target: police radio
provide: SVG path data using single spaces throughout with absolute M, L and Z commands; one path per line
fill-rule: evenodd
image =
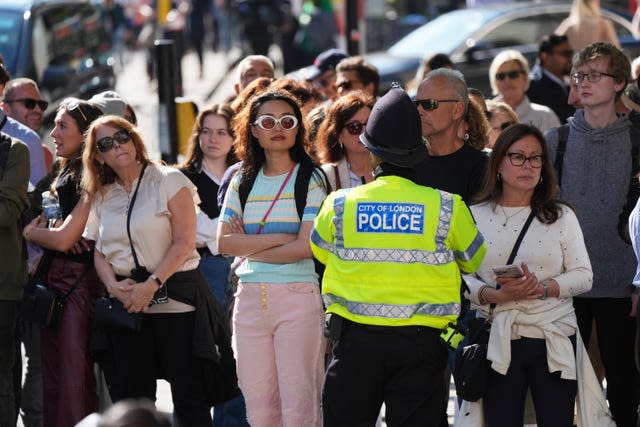
M 456 350 L 459 345 L 462 341 L 464 339 L 465 333 L 464 329 L 459 325 L 455 323 L 449 323 L 442 331 L 440 335 L 441 340 L 447 345 L 450 350 Z

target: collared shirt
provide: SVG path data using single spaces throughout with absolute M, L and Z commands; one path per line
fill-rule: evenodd
M 0 130 L 10 136 L 20 140 L 26 144 L 29 150 L 30 164 L 30 173 L 29 180 L 34 185 L 38 183 L 47 173 L 45 164 L 43 148 L 41 140 L 36 132 L 19 122 L 9 117 L 2 111 L 0 111 L 0 124 L 6 117 L 6 121 Z

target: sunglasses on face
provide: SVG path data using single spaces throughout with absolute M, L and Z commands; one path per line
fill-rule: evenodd
M 523 74 L 523 71 L 509 71 L 507 72 L 502 72 L 496 73 L 496 80 L 501 81 L 508 77 L 511 80 L 519 78 L 520 75 Z
M 96 146 L 99 151 L 103 153 L 107 152 L 113 149 L 116 142 L 120 145 L 123 145 L 131 140 L 130 134 L 125 130 L 119 130 L 110 137 L 104 137 L 96 142 Z
M 512 122 L 504 122 L 495 127 L 492 127 L 493 130 L 498 130 L 503 131 L 508 127 L 513 124 L 515 124 Z
M 352 81 L 343 81 L 336 85 L 336 89 L 342 89 L 346 91 L 353 89 L 353 87 L 357 84 L 361 84 L 361 82 L 356 80 Z
M 285 130 L 290 130 L 295 128 L 298 124 L 298 120 L 295 116 L 290 114 L 287 114 L 278 119 L 274 117 L 269 115 L 263 115 L 258 117 L 253 124 L 256 125 L 263 130 L 272 130 L 278 125 Z
M 29 110 L 33 110 L 37 106 L 43 111 L 45 111 L 49 104 L 47 101 L 42 100 L 38 100 L 31 98 L 21 98 L 19 99 L 6 100 L 3 102 L 9 103 L 18 102 L 22 102 L 25 108 Z
M 576 72 L 571 74 L 571 78 L 575 84 L 579 84 L 583 82 L 585 78 L 591 83 L 595 83 L 601 80 L 602 76 L 608 76 L 606 77 L 616 78 L 616 76 L 608 73 L 600 72 L 596 72 L 584 73 Z
M 363 122 L 355 121 L 356 120 L 345 123 L 345 128 L 351 135 L 358 136 L 362 133 L 366 125 L 366 122 L 362 123 Z
M 440 103 L 456 103 L 460 101 L 456 99 L 444 99 L 440 100 L 436 99 L 425 99 L 423 100 L 414 100 L 413 102 L 416 108 L 420 106 L 426 111 L 430 111 L 438 109 Z

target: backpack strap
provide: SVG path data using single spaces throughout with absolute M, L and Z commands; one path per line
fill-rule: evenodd
M 557 128 L 558 130 L 558 144 L 556 148 L 556 154 L 554 164 L 554 168 L 556 172 L 558 186 L 561 186 L 562 178 L 563 166 L 563 162 L 567 144 L 569 133 L 570 128 L 569 124 L 564 124 Z

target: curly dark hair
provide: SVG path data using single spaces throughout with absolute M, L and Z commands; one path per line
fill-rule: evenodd
M 501 198 L 503 193 L 503 181 L 498 177 L 499 167 L 512 145 L 526 136 L 532 136 L 537 139 L 542 149 L 543 161 L 541 172 L 541 181 L 536 186 L 530 203 L 532 211 L 540 222 L 547 224 L 553 224 L 561 215 L 561 204 L 566 204 L 558 199 L 558 186 L 552 164 L 549 160 L 549 150 L 545 139 L 541 132 L 534 126 L 523 124 L 513 124 L 506 128 L 497 139 L 490 157 L 485 177 L 484 187 L 477 198 L 477 203 L 490 202 L 495 206 Z

